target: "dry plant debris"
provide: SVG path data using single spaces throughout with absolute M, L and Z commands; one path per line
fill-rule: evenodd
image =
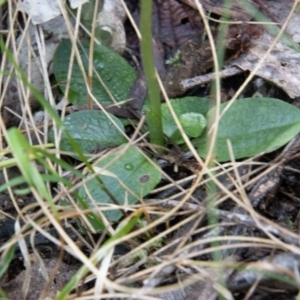
M 1 96 L 2 120 L 0 128 L 3 137 L 2 144 L 0 187 L 11 181 L 17 184 L 0 193 L 1 222 L 0 233 L 0 287 L 10 299 L 56 299 L 71 278 L 79 280 L 68 293 L 70 299 L 88 298 L 192 300 L 215 299 L 298 299 L 300 288 L 299 263 L 300 203 L 299 174 L 300 166 L 299 155 L 300 139 L 298 135 L 285 147 L 264 155 L 241 160 L 209 165 L 202 161 L 193 147 L 182 148 L 170 139 L 164 154 L 159 154 L 145 138 L 144 117 L 139 111 L 147 94 L 141 59 L 139 38 L 134 26 L 140 23 L 140 2 L 132 0 L 90 1 L 90 5 L 99 4 L 95 27 L 110 34 L 110 48 L 121 54 L 137 69 L 138 76 L 130 91 L 123 98 L 132 100 L 125 106 L 107 104 L 101 99 L 92 103 L 69 105 L 68 99 L 52 85 L 69 84 L 53 81 L 53 56 L 58 45 L 65 37 L 80 41 L 87 38 L 94 27 L 84 22 L 80 26 L 64 2 L 38 1 L 38 6 L 32 7 L 33 1 L 21 1 L 17 1 L 2 5 L 0 13 L 4 41 L 31 84 L 44 96 L 66 122 L 73 114 L 93 109 L 96 115 L 104 116 L 106 112 L 112 113 L 112 124 L 119 124 L 118 135 L 122 141 L 130 140 L 129 152 L 132 159 L 142 161 L 145 167 L 150 161 L 150 157 L 158 158 L 151 174 L 143 169 L 133 189 L 127 189 L 124 204 L 112 203 L 91 211 L 91 207 L 79 205 L 73 192 L 78 192 L 83 198 L 94 191 L 85 188 L 87 165 L 78 162 L 78 156 L 52 148 L 47 157 L 42 156 L 52 118 L 40 111 L 40 105 L 33 92 L 16 74 L 15 68 L 1 49 Z M 236 98 L 249 73 L 256 80 L 249 80 L 242 92 L 243 99 L 257 92 L 299 106 L 300 91 L 299 84 L 299 14 L 290 14 L 294 1 L 233 1 L 230 7 L 223 5 L 223 1 L 200 0 L 215 44 L 222 27 L 224 13 L 228 14 L 229 27 L 222 40 L 225 56 L 224 69 L 220 71 L 222 82 L 222 100 Z M 194 0 L 154 0 L 152 22 L 155 65 L 168 97 L 176 98 L 186 95 L 206 97 L 208 101 L 216 96 L 209 93 L 215 62 L 212 54 L 213 48 L 198 7 Z M 46 179 L 51 178 L 52 170 L 59 174 L 60 181 L 48 181 L 47 186 L 51 201 L 34 189 L 28 194 L 28 185 L 20 179 L 22 168 L 10 167 L 12 154 L 7 145 L 8 128 L 14 125 L 21 128 L 36 146 L 42 148 L 38 153 L 35 161 L 31 161 L 32 173 L 37 169 Z M 126 150 L 111 145 L 100 143 L 89 148 L 89 159 L 98 175 L 117 177 L 104 163 L 111 154 L 118 163 Z M 266 27 L 246 8 L 249 3 L 278 29 L 286 27 L 284 39 L 274 42 L 277 37 Z M 138 190 L 139 186 L 156 179 L 160 184 L 150 193 Z M 80 120 L 74 125 L 87 129 L 92 121 Z M 72 8 L 80 7 L 87 1 L 69 1 Z M 107 216 L 114 211 L 119 213 L 114 224 Z M 32 114 L 37 111 L 44 116 L 38 121 L 34 121 Z M 141 198 L 138 204 L 130 205 L 133 194 Z M 95 224 L 96 216 L 101 215 L 101 231 Z M 60 163 L 59 156 L 73 167 L 68 169 Z M 128 171 L 133 167 L 129 160 L 122 168 Z M 104 199 L 110 192 L 103 189 L 99 198 Z M 258 91 L 254 90 L 258 77 L 262 78 Z M 105 130 L 97 125 L 96 130 L 100 137 Z M 87 76 L 86 85 L 93 91 L 91 81 Z M 11 255 L 11 245 L 16 243 L 16 251 Z M 60 136 L 53 130 L 54 142 Z M 124 125 L 117 117 L 127 118 Z M 103 161 L 96 165 L 95 160 Z
M 69 265 L 54 258 L 50 259 L 43 259 L 42 263 L 38 261 L 32 263 L 31 269 L 29 274 L 30 278 L 30 284 L 27 291 L 23 294 L 23 285 L 26 280 L 28 274 L 25 270 L 21 272 L 12 280 L 8 283 L 2 286 L 2 287 L 6 294 L 9 299 L 24 299 L 33 300 L 38 299 L 41 297 L 49 299 L 55 299 L 57 293 L 71 278 L 79 267 L 81 265 L 77 264 Z
M 237 58 L 229 62 L 222 71 L 222 76 L 226 77 L 238 74 L 242 70 L 254 71 L 255 74 L 276 85 L 286 92 L 292 99 L 300 96 L 299 87 L 299 49 L 294 49 L 279 41 L 275 43 L 270 53 L 266 57 L 265 55 L 269 48 L 275 41 L 275 37 L 266 31 L 263 35 L 257 36 L 251 40 L 251 46 Z M 269 10 L 280 24 L 283 24 L 287 18 L 292 5 L 292 1 L 286 2 L 274 1 L 270 1 L 268 5 Z M 285 30 L 293 39 L 295 43 L 299 43 L 299 29 L 297 25 L 299 18 L 298 14 L 294 14 L 289 20 Z M 203 75 L 198 78 L 191 78 L 180 81 L 184 91 L 188 89 L 205 83 L 215 77 L 212 76 Z M 245 30 L 246 35 L 249 30 Z M 258 64 L 261 66 L 257 69 Z M 260 60 L 264 57 L 263 61 Z

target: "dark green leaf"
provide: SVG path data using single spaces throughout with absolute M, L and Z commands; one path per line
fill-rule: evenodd
M 111 117 L 118 126 L 120 130 L 118 130 L 112 122 L 107 117 L 104 112 L 85 110 L 87 111 L 82 111 L 71 114 L 65 117 L 63 124 L 66 129 L 79 146 L 84 153 L 92 153 L 103 148 L 121 145 L 126 142 L 126 137 L 120 132 L 124 132 L 124 127 L 120 121 L 115 116 L 111 115 Z M 68 139 L 62 134 L 60 149 L 66 151 L 74 151 L 73 147 L 70 144 Z M 49 140 L 54 143 L 54 135 L 52 130 L 49 134 Z
M 230 160 L 227 143 L 229 139 L 233 147 L 234 156 L 236 159 L 254 156 L 263 152 L 270 152 L 282 146 L 291 140 L 300 130 L 300 110 L 294 106 L 280 100 L 271 98 L 246 98 L 234 102 L 234 103 L 220 120 L 215 149 L 215 155 L 217 160 L 221 162 Z M 206 157 L 210 139 L 206 135 L 193 141 L 199 148 L 200 157 Z M 208 112 L 207 119 L 212 119 L 215 113 L 215 107 Z M 227 103 L 221 104 L 221 112 L 226 107 Z
M 95 44 L 94 46 L 93 63 L 94 68 L 107 88 L 106 92 L 106 89 L 98 78 L 95 72 L 93 73 L 92 88 L 92 92 L 96 99 L 103 104 L 111 104 L 112 100 L 108 93 L 108 90 L 118 102 L 126 100 L 131 87 L 135 80 L 136 74 L 132 67 L 119 55 L 106 47 Z M 69 40 L 63 40 L 58 47 L 55 53 L 53 63 L 53 68 L 56 79 L 63 91 L 65 90 L 67 76 L 69 67 L 72 45 Z M 75 58 L 75 60 L 70 81 L 70 90 L 68 96 L 69 101 L 74 104 L 86 104 L 88 97 L 85 81 Z M 88 65 L 89 41 L 82 41 L 83 49 L 78 45 L 79 52 L 87 75 Z

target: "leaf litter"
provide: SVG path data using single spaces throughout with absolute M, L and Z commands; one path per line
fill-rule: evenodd
M 178 157 L 187 150 L 170 151 L 171 155 L 163 157 L 157 164 L 162 164 L 169 159 L 169 170 L 165 167 L 162 179 L 154 192 L 145 198 L 148 191 L 136 191 L 137 196 L 142 198 L 147 222 L 139 227 L 145 227 L 143 235 L 136 240 L 129 239 L 118 247 L 110 268 L 109 278 L 127 287 L 131 286 L 133 292 L 142 299 L 143 295 L 152 295 L 158 299 L 217 299 L 218 294 L 227 299 L 241 299 L 245 297 L 265 299 L 272 294 L 273 299 L 288 294 L 289 299 L 294 299 L 298 291 L 298 255 L 297 257 L 299 216 L 298 162 L 297 155 L 299 149 L 298 136 L 283 150 L 278 150 L 262 157 L 231 163 L 220 164 L 215 168 L 216 176 L 208 172 L 201 182 L 197 181 L 198 173 L 194 170 L 201 170 L 199 163 L 190 156 Z M 213 67 L 211 48 L 206 38 L 201 19 L 193 1 L 157 1 L 154 11 L 154 33 L 157 68 L 162 78 L 170 97 L 179 97 L 187 92 L 182 82 L 211 71 Z M 244 11 L 237 0 L 230 12 L 232 19 L 241 20 L 246 24 L 231 24 L 224 46 L 227 50 L 227 67 L 253 71 L 257 63 L 267 50 L 274 38 L 259 26 L 245 23 L 253 17 Z M 276 84 L 268 89 L 268 97 L 272 98 L 282 90 L 287 93 L 281 98 L 290 102 L 299 96 L 297 64 L 299 53 L 284 42 L 279 41 L 262 64 L 256 75 L 265 79 L 264 85 Z M 263 5 L 260 1 L 254 1 L 255 7 L 269 16 L 274 16 L 282 25 L 293 2 L 280 6 L 280 1 L 269 1 Z M 45 69 L 38 73 L 33 60 L 31 69 L 26 70 L 29 54 L 26 48 L 24 58 L 20 58 L 20 65 L 29 75 L 33 69 L 38 78 L 30 82 L 43 92 L 45 87 L 40 75 Z M 217 255 L 221 255 L 223 269 L 222 278 L 227 284 L 222 286 L 212 262 L 214 256 L 211 242 L 217 249 L 223 247 Z M 127 46 L 131 55 L 139 57 L 136 39 L 132 33 L 129 23 L 125 23 Z M 90 227 L 91 233 L 84 237 L 89 241 L 81 245 L 88 254 L 102 237 Z M 201 1 L 204 9 L 211 13 L 213 19 L 225 11 L 221 4 L 214 5 L 210 0 Z M 15 93 L 13 100 L 9 99 L 9 92 L 3 104 L 15 108 L 15 101 L 27 97 L 9 86 L 8 90 Z M 296 29 L 297 15 L 295 13 L 286 30 L 297 43 L 298 34 Z M 210 98 L 208 86 L 190 91 L 193 96 Z M 237 88 L 224 80 L 223 90 L 229 99 Z M 100 153 L 93 153 L 98 158 L 110 152 L 109 146 L 106 150 L 101 141 L 93 146 L 100 149 Z M 133 1 L 126 1 L 130 12 L 137 20 L 139 11 Z M 208 219 L 211 214 L 220 218 L 214 224 L 215 230 L 209 231 Z M 147 251 L 147 257 L 142 259 L 134 255 L 135 249 L 140 247 Z M 136 178 L 143 185 L 153 178 L 142 172 Z M 219 193 L 210 192 L 208 180 L 215 178 Z M 145 244 L 150 237 L 155 240 L 159 234 L 164 237 L 159 244 Z M 214 195 L 219 207 L 210 210 L 210 195 Z M 7 283 L 2 282 L 1 287 L 11 296 L 8 286 L 15 284 L 14 279 Z M 7 117 L 6 125 L 19 123 L 19 118 Z M 165 287 L 173 284 L 173 291 L 155 290 L 156 286 Z M 120 162 L 124 170 L 130 171 L 132 162 Z M 17 102 L 17 113 L 23 118 L 24 107 Z M 126 267 L 121 262 L 130 254 L 133 259 Z M 140 84 L 142 99 L 146 98 L 145 85 Z M 73 106 L 74 111 L 88 108 L 82 104 Z M 252 92 L 250 83 L 244 94 L 250 98 Z M 55 292 L 61 290 L 66 281 L 59 280 L 61 285 L 54 288 Z M 141 135 L 141 148 L 150 148 Z M 83 221 L 80 225 L 81 234 L 89 225 Z M 116 111 L 132 111 L 126 106 L 120 106 Z M 168 115 L 171 130 L 177 129 L 173 121 Z M 167 198 L 160 195 L 169 189 L 173 191 Z M 92 296 L 93 288 L 86 283 L 87 293 Z M 181 159 L 181 166 L 174 173 L 173 168 Z M 51 56 L 45 60 L 47 68 L 51 65 Z M 191 163 L 198 167 L 190 169 L 183 166 Z M 54 187 L 56 193 L 71 197 Z M 17 283 L 13 289 L 21 290 L 21 283 Z M 75 117 L 71 107 L 60 110 L 69 109 L 70 116 Z M 32 272 L 37 275 L 38 271 L 35 263 Z M 273 244 L 275 239 L 281 239 L 280 245 Z M 61 39 L 55 31 L 49 35 Z M 195 42 L 199 36 L 203 37 L 202 43 Z M 17 214 L 13 208 L 10 213 L 16 218 Z M 122 246 L 129 248 L 130 252 L 121 250 Z M 75 124 L 84 130 L 85 124 Z M 129 132 L 129 137 L 135 136 L 136 132 Z M 37 59 L 46 59 L 40 53 Z M 122 97 L 126 100 L 129 90 Z M 33 295 L 34 286 L 28 291 Z M 86 152 L 95 152 L 93 147 Z M 122 46 L 124 50 L 124 41 L 120 38 Z M 105 285 L 106 290 L 111 291 L 109 286 Z M 241 166 L 247 167 L 242 173 Z M 219 32 L 213 30 L 214 37 Z M 96 198 L 108 197 L 104 194 Z M 252 202 L 255 210 L 247 202 Z M 182 65 L 176 67 L 178 60 Z M 45 230 L 49 224 L 44 222 Z M 107 224 L 111 233 L 113 228 Z M 33 34 L 29 39 L 34 42 Z M 127 56 L 130 63 L 134 64 L 132 60 Z M 20 88 L 16 80 L 15 87 Z M 165 65 L 165 60 L 172 63 Z M 139 92 L 134 96 L 139 99 Z M 48 76 L 52 73 L 50 66 Z M 241 271 L 237 268 L 244 265 Z M 116 294 L 122 291 L 115 289 Z

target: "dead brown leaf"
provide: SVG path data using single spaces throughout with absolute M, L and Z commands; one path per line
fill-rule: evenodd
M 270 54 L 267 55 L 259 68 L 255 74 L 275 84 L 287 93 L 290 98 L 295 98 L 300 96 L 300 53 L 279 40 L 275 45 Z M 252 40 L 252 46 L 238 58 L 230 62 L 226 67 L 238 67 L 244 70 L 253 71 L 274 41 L 274 37 L 266 31 L 265 33 L 254 40 Z M 284 23 L 290 11 L 294 1 L 269 1 L 268 4 L 269 9 L 280 22 Z M 294 13 L 287 26 L 286 32 L 291 36 L 296 43 L 300 41 L 299 15 Z

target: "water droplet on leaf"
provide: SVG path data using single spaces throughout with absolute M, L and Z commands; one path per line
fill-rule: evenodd
M 125 165 L 125 169 L 131 171 L 129 170 L 133 170 L 134 166 L 132 165 L 134 164 L 128 163 L 126 164 Z

